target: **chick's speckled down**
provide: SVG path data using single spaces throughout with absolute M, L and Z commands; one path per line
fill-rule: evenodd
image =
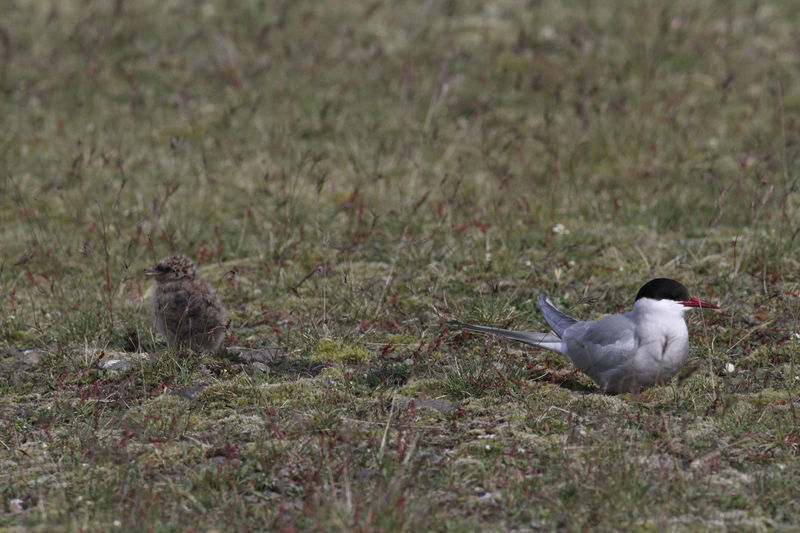
M 152 298 L 152 307 L 156 331 L 164 336 L 170 348 L 187 348 L 193 351 L 217 351 L 225 336 L 226 310 L 215 291 L 206 283 L 197 278 L 197 271 L 194 263 L 187 256 L 180 254 L 162 259 L 158 264 L 148 270 L 147 274 L 155 278 L 156 285 Z

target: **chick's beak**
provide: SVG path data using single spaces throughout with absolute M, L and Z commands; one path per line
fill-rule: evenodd
M 145 269 L 144 268 L 145 276 L 146 276 L 150 277 L 158 275 L 157 274 L 155 267 L 149 267 Z
M 682 306 L 693 308 L 700 308 L 719 309 L 718 306 L 710 302 L 692 297 L 689 301 L 685 301 L 681 302 Z

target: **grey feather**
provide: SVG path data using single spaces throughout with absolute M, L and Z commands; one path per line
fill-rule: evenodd
M 562 353 L 562 342 L 560 338 L 554 335 L 546 333 L 534 332 L 516 331 L 498 328 L 468 324 L 457 322 L 449 322 L 450 325 L 464 329 L 475 331 L 483 333 L 496 335 L 507 339 L 516 341 L 552 351 Z
M 575 366 L 583 371 L 598 383 L 603 383 L 605 372 L 625 365 L 625 361 L 635 355 L 638 346 L 635 337 L 636 326 L 629 315 L 624 315 L 609 315 L 596 322 L 578 322 L 565 333 L 564 340 L 566 350 L 565 354 Z
M 544 293 L 540 293 L 538 302 L 540 309 L 546 321 L 551 328 L 558 336 L 563 338 L 564 331 L 578 321 L 574 318 L 565 314 L 556 308 Z

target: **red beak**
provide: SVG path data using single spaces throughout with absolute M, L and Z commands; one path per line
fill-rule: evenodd
M 685 301 L 681 302 L 685 307 L 696 308 L 703 308 L 718 309 L 720 308 L 716 305 L 707 301 L 699 299 L 692 297 L 689 301 Z

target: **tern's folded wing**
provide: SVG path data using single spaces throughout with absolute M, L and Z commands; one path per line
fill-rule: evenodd
M 558 310 L 546 296 L 544 293 L 540 293 L 538 302 L 540 309 L 546 321 L 550 327 L 559 337 L 563 337 L 564 331 L 574 324 L 578 322 L 576 319 Z
M 637 343 L 635 336 L 635 323 L 628 315 L 611 315 L 595 322 L 578 322 L 565 331 L 563 338 L 565 344 L 567 357 L 579 368 L 596 381 L 607 371 L 629 363 L 636 351 Z

